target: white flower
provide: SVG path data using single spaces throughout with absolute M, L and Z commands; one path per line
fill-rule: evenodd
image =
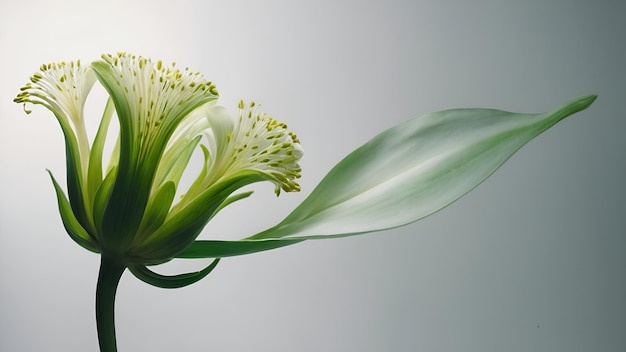
M 299 191 L 300 168 L 297 161 L 303 156 L 298 139 L 285 125 L 260 112 L 253 102 L 247 106 L 240 102 L 238 119 L 231 118 L 225 108 L 215 105 L 218 97 L 215 85 L 196 72 L 133 55 L 120 53 L 113 55 L 107 54 L 87 67 L 77 62 L 43 65 L 14 101 L 21 103 L 41 104 L 53 112 L 61 125 L 66 140 L 69 201 L 53 177 L 64 225 L 73 239 L 85 247 L 133 264 L 151 264 L 169 260 L 191 244 L 211 217 L 224 206 L 249 194 L 231 196 L 234 191 L 250 183 L 266 180 L 275 183 L 277 195 L 280 190 Z M 96 136 L 90 141 L 86 132 L 83 112 L 86 99 L 96 79 L 102 84 L 110 96 Z M 205 156 L 204 166 L 194 182 L 176 204 L 174 198 L 182 175 L 193 153 L 199 147 Z M 103 149 L 111 118 L 115 114 L 119 120 L 120 132 L 107 170 L 102 170 Z

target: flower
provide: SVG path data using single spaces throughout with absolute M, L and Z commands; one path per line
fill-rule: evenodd
M 65 228 L 73 239 L 84 247 L 128 264 L 155 264 L 169 260 L 188 247 L 215 213 L 228 204 L 251 194 L 232 195 L 236 190 L 252 182 L 269 181 L 275 184 L 276 194 L 301 190 L 297 182 L 301 171 L 298 163 L 302 155 L 299 139 L 286 126 L 263 113 L 255 103 L 245 104 L 240 101 L 238 118 L 233 119 L 224 107 L 216 105 L 218 93 L 214 84 L 197 72 L 126 53 L 104 55 L 89 65 L 82 65 L 80 61 L 42 65 L 40 69 L 22 89 L 15 102 L 26 104 L 39 104 L 50 110 L 60 123 L 66 142 L 68 199 L 52 175 Z M 96 135 L 90 143 L 85 126 L 84 105 L 94 83 L 99 82 L 110 96 Z M 199 148 L 204 153 L 204 166 L 192 184 L 185 192 L 178 189 L 180 179 L 194 151 Z M 106 170 L 102 166 L 104 145 L 114 113 L 119 120 L 119 135 Z M 177 193 L 183 193 L 179 201 L 174 201 Z
M 210 273 L 222 257 L 247 254 L 276 248 L 314 239 L 342 237 L 383 230 L 408 224 L 442 209 L 479 185 L 525 144 L 566 117 L 589 107 L 596 99 L 595 95 L 578 98 L 553 111 L 540 114 L 523 114 L 490 109 L 459 109 L 436 112 L 411 119 L 380 134 L 348 155 L 331 170 L 305 200 L 280 222 L 267 230 L 237 241 L 195 240 L 206 223 L 225 206 L 249 196 L 252 192 L 233 193 L 244 186 L 262 180 L 275 184 L 275 193 L 299 191 L 301 149 L 299 140 L 286 126 L 263 113 L 257 104 L 240 102 L 237 118 L 233 119 L 224 107 L 216 105 L 218 94 L 215 86 L 198 73 L 124 53 L 106 55 L 87 66 L 74 62 L 43 65 L 14 101 L 27 104 L 42 104 L 55 115 L 65 136 L 68 198 L 50 172 L 64 226 L 72 239 L 89 250 L 101 253 L 101 263 L 96 292 L 96 318 L 101 352 L 116 352 L 114 313 L 115 292 L 122 273 L 128 268 L 139 279 L 158 287 L 175 288 L 192 284 Z M 97 80 L 110 95 L 96 134 L 90 143 L 85 127 L 84 104 L 90 91 Z M 154 273 L 147 266 L 165 262 L 174 258 L 218 258 L 201 271 L 171 276 Z M 179 190 L 179 183 L 194 151 L 199 148 L 204 156 L 203 167 L 187 190 Z M 107 167 L 103 170 L 103 149 L 113 114 L 119 120 L 119 134 Z

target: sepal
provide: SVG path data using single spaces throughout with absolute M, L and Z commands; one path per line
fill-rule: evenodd
M 132 264 L 128 267 L 132 274 L 144 282 L 157 287 L 170 289 L 175 288 L 181 288 L 192 284 L 202 279 L 212 272 L 219 262 L 220 258 L 216 258 L 209 266 L 200 271 L 170 276 L 168 275 L 162 275 L 154 272 L 143 265 L 136 264 Z
M 243 198 L 249 194 L 230 196 L 238 189 L 252 183 L 265 180 L 267 175 L 252 171 L 244 171 L 217 183 L 202 193 L 174 214 L 171 210 L 163 224 L 155 231 L 133 245 L 127 256 L 132 262 L 139 262 L 149 264 L 159 263 L 174 257 L 190 246 L 213 216 L 223 207 L 224 202 L 230 202 Z
M 85 229 L 79 222 L 76 217 L 65 194 L 57 182 L 52 173 L 48 170 L 50 176 L 56 192 L 58 206 L 64 227 L 72 240 L 73 240 L 82 247 L 90 251 L 98 253 L 99 252 L 97 244 Z

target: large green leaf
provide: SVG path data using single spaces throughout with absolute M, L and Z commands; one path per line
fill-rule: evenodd
M 306 199 L 290 214 L 276 226 L 241 241 L 234 241 L 230 244 L 220 241 L 196 243 L 178 257 L 217 257 L 251 253 L 278 247 L 292 243 L 283 241 L 351 236 L 401 226 L 423 218 L 447 206 L 471 190 L 486 179 L 523 145 L 564 118 L 590 106 L 597 96 L 590 95 L 572 101 L 553 111 L 540 114 L 523 114 L 490 109 L 460 109 L 435 112 L 407 121 L 380 134 L 353 152 L 335 166 Z

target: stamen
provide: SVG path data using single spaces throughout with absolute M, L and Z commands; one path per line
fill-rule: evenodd
M 121 52 L 116 55 L 105 54 L 101 58 L 117 72 L 117 85 L 123 89 L 130 107 L 134 126 L 135 134 L 139 139 L 144 151 L 155 140 L 161 127 L 170 128 L 175 127 L 184 116 L 179 113 L 189 106 L 196 106 L 201 102 L 217 99 L 217 90 L 214 84 L 206 79 L 198 72 L 193 72 L 186 68 L 182 70 L 178 69 L 174 63 L 168 66 L 159 60 L 154 64 L 150 59 Z
M 300 187 L 295 180 L 299 178 L 301 170 L 298 164 L 302 154 L 298 139 L 294 133 L 287 130 L 287 125 L 272 118 L 266 114 L 260 112 L 259 107 L 255 102 L 251 102 L 246 106 L 243 101 L 239 101 L 239 122 L 233 130 L 234 139 L 231 143 L 235 146 L 228 166 L 228 170 L 252 169 L 264 172 L 272 177 L 276 186 L 275 193 L 279 194 L 281 189 L 287 192 L 299 191 Z

